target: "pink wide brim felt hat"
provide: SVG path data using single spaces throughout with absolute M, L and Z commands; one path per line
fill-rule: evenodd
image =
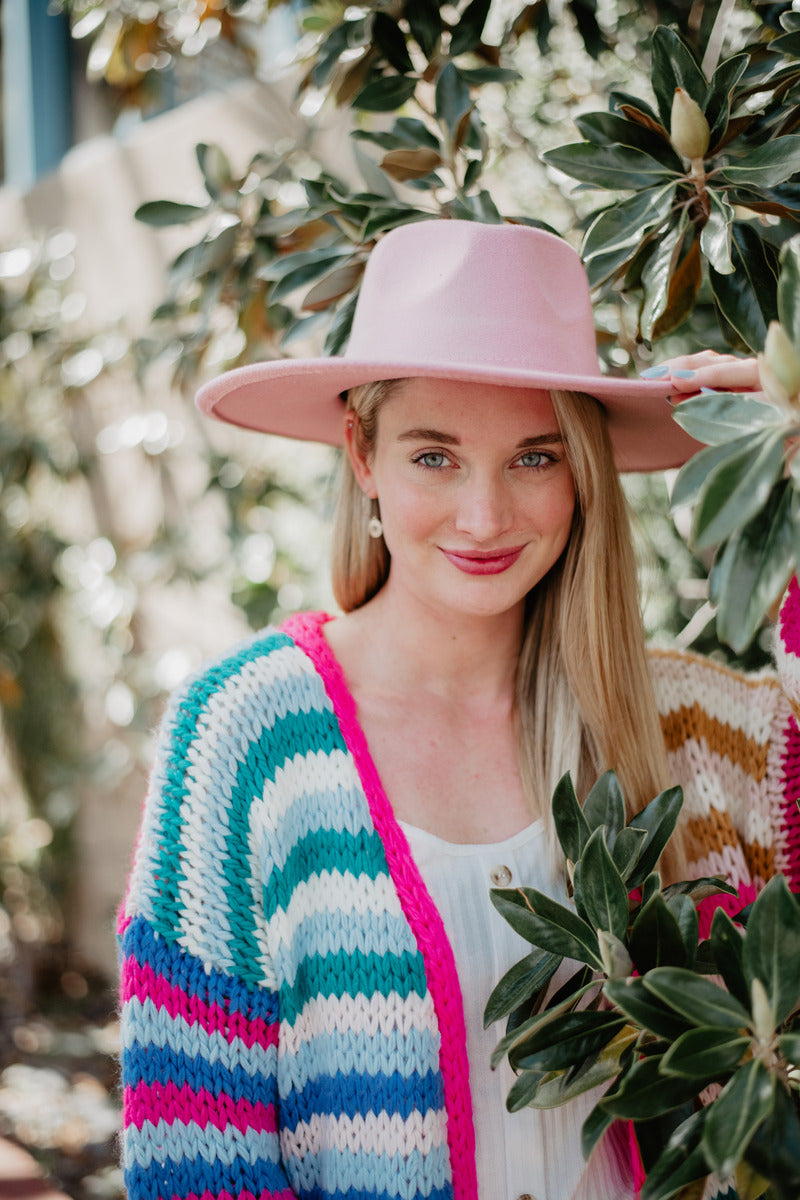
M 624 471 L 646 471 L 680 466 L 699 446 L 672 420 L 667 382 L 602 376 L 599 365 L 588 281 L 578 254 L 561 238 L 529 226 L 437 219 L 403 225 L 386 234 L 372 252 L 366 266 L 347 350 L 342 356 L 264 361 L 231 370 L 201 387 L 196 400 L 202 411 L 232 424 L 274 434 L 341 445 L 344 433 L 343 393 L 356 385 L 384 379 L 426 377 L 545 390 L 563 389 L 591 394 L 605 407 L 617 467 Z

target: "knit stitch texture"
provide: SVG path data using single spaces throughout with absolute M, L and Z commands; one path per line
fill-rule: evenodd
M 133 1200 L 477 1200 L 475 1159 L 461 995 L 450 945 L 387 800 L 356 718 L 355 704 L 321 631 L 326 617 L 314 613 L 255 636 L 185 685 L 171 702 L 162 727 L 129 889 L 121 914 L 125 1176 Z M 800 889 L 800 737 L 791 709 L 800 700 L 800 593 L 795 585 L 781 615 L 777 656 L 780 675 L 749 679 L 690 655 L 664 652 L 652 656 L 654 683 L 673 772 L 685 789 L 695 874 L 724 872 L 747 901 L 778 870 Z

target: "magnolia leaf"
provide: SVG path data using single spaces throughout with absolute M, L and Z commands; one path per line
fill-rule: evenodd
M 428 148 L 410 149 L 400 148 L 388 152 L 380 162 L 381 169 L 398 181 L 405 181 L 424 177 L 442 163 L 441 155 L 436 151 Z
M 597 1104 L 592 1110 L 583 1123 L 581 1131 L 581 1148 L 584 1159 L 588 1160 L 594 1148 L 599 1142 L 615 1119 Z
M 391 66 L 401 75 L 413 72 L 414 66 L 408 51 L 406 39 L 397 22 L 385 12 L 379 10 L 374 12 L 372 22 L 372 37 L 373 41 Z
M 556 1025 L 564 1015 L 574 1008 L 577 1001 L 591 989 L 596 986 L 594 981 L 590 981 L 558 1002 L 552 1002 L 545 1011 L 534 1015 L 508 1031 L 499 1041 L 492 1054 L 490 1061 L 492 1068 L 496 1067 L 505 1055 L 523 1048 L 529 1038 L 539 1037 L 543 1029 Z
M 619 1070 L 619 1056 L 630 1043 L 634 1035 L 627 1037 L 613 1039 L 600 1053 L 587 1069 L 579 1073 L 568 1071 L 547 1079 L 543 1082 L 529 1106 L 538 1109 L 550 1109 L 567 1103 L 579 1096 L 591 1091 L 615 1077 Z
M 349 337 L 358 296 L 357 290 L 339 307 L 326 337 L 324 348 L 325 354 L 330 355 L 342 354 L 347 344 Z
M 709 1164 L 722 1177 L 731 1175 L 737 1163 L 742 1157 L 755 1130 L 768 1115 L 772 1107 L 776 1080 L 759 1059 L 753 1059 L 735 1073 L 712 1104 L 704 1126 L 701 1144 Z
M 430 61 L 435 53 L 441 36 L 442 26 L 442 19 L 439 5 L 433 0 L 405 0 L 403 7 L 403 14 L 408 23 L 413 36 L 426 58 Z
M 492 902 L 500 913 L 519 934 L 534 945 L 551 953 L 575 959 L 602 970 L 602 966 L 597 949 L 596 937 L 592 928 L 571 910 L 534 889 L 521 888 L 517 889 L 491 889 L 490 894 Z
M 580 1011 L 567 1013 L 555 1024 L 540 1030 L 537 1034 L 527 1038 L 523 1046 L 515 1047 L 509 1054 L 509 1062 L 515 1069 L 530 1070 L 562 1070 L 580 1063 L 588 1057 L 600 1051 L 625 1025 L 625 1018 L 611 1012 Z
M 550 954 L 541 950 L 536 950 L 515 964 L 501 979 L 493 990 L 486 1005 L 483 1018 L 485 1028 L 513 1012 L 524 1002 L 540 993 L 549 981 L 562 960 L 560 956 Z
M 629 940 L 629 950 L 637 970 L 641 976 L 657 967 L 672 966 L 685 966 L 690 956 L 682 937 L 680 928 L 674 916 L 670 911 L 661 893 L 655 893 L 641 908 L 633 923 Z
M 619 112 L 628 119 L 656 131 L 661 131 L 661 136 L 668 138 L 667 129 L 660 123 L 656 113 L 650 105 L 641 98 L 617 89 L 612 89 L 609 94 L 609 109 L 613 112 Z
M 750 446 L 745 449 L 735 449 L 709 475 L 694 512 L 692 527 L 692 542 L 696 549 L 703 549 L 721 542 L 743 526 L 764 506 L 783 467 L 783 439 L 780 433 L 769 431 L 754 435 Z M 738 447 L 738 440 L 728 447 Z
M 303 310 L 313 312 L 329 308 L 332 304 L 351 291 L 359 282 L 363 274 L 365 262 L 359 261 L 349 263 L 334 270 L 317 283 L 304 297 L 301 306 Z
M 585 845 L 592 831 L 578 801 L 570 773 L 565 773 L 558 782 L 553 794 L 552 805 L 553 816 L 557 837 L 567 859 L 574 863 L 580 859 Z
M 795 236 L 783 245 L 780 256 L 781 271 L 778 283 L 777 298 L 778 315 L 781 323 L 796 349 L 800 352 L 800 236 Z
M 613 846 L 612 855 L 613 862 L 623 879 L 627 882 L 630 874 L 638 863 L 643 845 L 647 835 L 646 831 L 629 826 L 619 832 Z
M 673 485 L 670 507 L 672 511 L 684 506 L 695 504 L 706 483 L 711 472 L 728 458 L 735 449 L 747 449 L 752 443 L 751 435 L 737 439 L 735 442 L 726 442 L 719 445 L 711 446 L 697 452 L 680 470 Z
M 737 185 L 754 186 L 758 188 L 771 188 L 789 179 L 800 170 L 800 135 L 790 134 L 776 138 L 754 148 L 748 147 L 747 152 L 738 163 L 735 161 L 720 168 L 720 176 L 728 182 Z
M 688 219 L 684 209 L 676 223 L 672 224 L 658 241 L 654 251 L 643 268 L 641 278 L 644 298 L 639 320 L 641 335 L 646 341 L 650 340 L 653 328 L 668 306 L 670 283 L 677 261 L 680 249 L 688 227 Z
M 700 1144 L 703 1128 L 707 1115 L 707 1108 L 701 1108 L 675 1128 L 656 1162 L 651 1165 L 641 1192 L 641 1200 L 669 1200 L 680 1197 L 687 1185 L 700 1180 L 697 1200 L 702 1196 L 704 1189 L 704 1179 L 709 1171 Z
M 720 876 L 711 876 L 685 881 L 681 881 L 667 886 L 663 891 L 665 899 L 669 900 L 672 896 L 679 895 L 691 896 L 695 905 L 701 901 L 713 895 L 725 894 L 730 895 L 738 895 L 735 887 L 728 883 Z
M 397 75 L 383 77 L 370 82 L 354 96 L 351 102 L 352 107 L 359 110 L 376 112 L 391 111 L 401 107 L 413 96 L 417 85 L 417 79 Z
M 471 68 L 460 66 L 459 73 L 463 81 L 470 86 L 478 86 L 488 83 L 496 82 L 506 84 L 519 81 L 523 76 L 519 72 L 510 68 L 495 66 L 487 66 Z
M 633 976 L 623 980 L 607 980 L 603 987 L 603 992 L 611 1002 L 641 1028 L 669 1041 L 673 1041 L 687 1031 L 689 1024 L 686 1020 L 674 1012 L 647 989 L 642 978 Z
M 675 1076 L 664 1076 L 660 1071 L 660 1057 L 653 1056 L 638 1060 L 623 1077 L 614 1093 L 603 1098 L 599 1103 L 602 1108 L 615 1117 L 631 1120 L 646 1120 L 671 1111 L 694 1099 L 697 1093 L 695 1081 Z
M 657 101 L 659 114 L 665 129 L 669 130 L 673 100 L 676 88 L 682 88 L 697 103 L 702 105 L 706 97 L 707 83 L 691 51 L 681 37 L 672 30 L 660 24 L 654 31 L 652 38 L 652 85 Z
M 793 1010 L 800 999 L 800 910 L 791 893 L 784 875 L 776 875 L 766 885 L 755 902 L 749 915 L 744 943 L 743 964 L 749 982 L 759 978 L 766 989 L 773 1011 L 776 1024 L 782 1022 Z
M 450 132 L 451 138 L 455 138 L 461 120 L 470 111 L 472 104 L 469 89 L 463 81 L 454 65 L 448 61 L 439 73 L 436 81 L 435 94 L 435 108 L 436 114 Z
M 742 931 L 721 907 L 714 912 L 709 939 L 718 971 L 730 993 L 745 1007 L 750 1007 L 750 987 L 744 971 L 743 959 L 744 943 Z
M 542 1081 L 547 1078 L 548 1072 L 536 1070 L 527 1070 L 520 1073 L 509 1090 L 506 1100 L 506 1108 L 510 1113 L 518 1112 L 530 1105 L 535 1098 Z
M 647 836 L 642 847 L 636 869 L 628 881 L 630 888 L 641 886 L 652 871 L 663 849 L 673 832 L 683 804 L 683 793 L 681 788 L 676 786 L 660 793 L 629 821 L 629 826 L 639 829 L 645 829 Z
M 742 53 L 721 62 L 715 70 L 709 83 L 703 109 L 710 128 L 710 150 L 712 154 L 717 144 L 726 132 L 730 115 L 732 93 L 747 67 L 749 62 L 749 54 Z
M 700 234 L 700 248 L 704 256 L 720 274 L 729 274 L 735 269 L 731 257 L 731 241 L 734 210 L 715 188 L 709 188 L 707 192 L 710 204 L 709 217 Z
M 614 772 L 609 770 L 603 773 L 589 791 L 583 806 L 583 813 L 590 829 L 595 830 L 603 826 L 607 829 L 609 849 L 619 832 L 625 825 L 625 804 L 618 778 Z
M 698 1027 L 685 1032 L 672 1044 L 661 1060 L 661 1069 L 665 1074 L 680 1075 L 703 1082 L 702 1087 L 737 1068 L 750 1046 L 750 1037 L 729 1030 L 712 1027 Z
M 773 404 L 757 399 L 750 393 L 709 392 L 696 395 L 675 405 L 672 414 L 677 423 L 693 438 L 708 445 L 728 443 L 766 429 L 784 427 L 786 420 L 785 414 Z
M 702 281 L 702 261 L 699 243 L 695 238 L 669 278 L 668 284 L 666 304 L 659 316 L 650 329 L 649 338 L 655 340 L 666 335 L 676 328 L 692 310 Z
M 601 189 L 626 190 L 650 187 L 674 177 L 674 173 L 648 154 L 627 146 L 596 146 L 586 142 L 568 144 L 545 152 L 540 156 L 547 164 L 580 181 Z
M 177 224 L 186 224 L 210 212 L 210 205 L 200 206 L 190 204 L 180 203 L 168 200 L 156 200 L 147 202 L 138 207 L 134 212 L 135 219 L 154 227 L 165 227 Z
M 698 931 L 698 918 L 694 903 L 688 896 L 681 893 L 672 894 L 668 896 L 664 893 L 667 907 L 677 923 L 687 956 L 687 966 L 692 967 L 697 953 L 699 936 Z
M 586 845 L 581 860 L 581 890 L 583 906 L 587 919 L 595 929 L 608 931 L 620 940 L 625 937 L 628 921 L 628 898 L 626 886 L 610 855 L 605 839 L 603 828 L 596 828 Z
M 474 49 L 480 42 L 482 33 L 489 11 L 491 0 L 471 0 L 451 34 L 449 53 L 454 58 L 461 54 Z
M 759 237 L 758 233 L 746 223 L 736 221 L 732 228 L 731 257 L 735 271 L 727 274 L 720 273 L 709 263 L 709 278 L 715 301 L 723 317 L 752 351 L 757 352 L 764 346 L 768 322 L 777 318 L 777 283 L 779 272 L 776 251 Z
M 699 977 L 689 970 L 673 967 L 660 967 L 648 972 L 643 980 L 647 989 L 689 1021 L 698 1026 L 711 1026 L 735 1030 L 746 1029 L 750 1021 L 749 1011 L 726 991 L 705 977 Z
M 750 643 L 760 627 L 768 610 L 781 594 L 791 574 L 795 559 L 795 528 L 792 509 L 793 492 L 788 480 L 781 480 L 774 486 L 766 506 L 730 537 L 722 550 L 718 568 L 715 562 L 714 581 L 714 598 L 718 606 L 716 626 L 718 636 L 738 653 L 742 653 Z
M 779 1085 L 775 1087 L 772 1110 L 767 1117 L 756 1129 L 745 1152 L 746 1161 L 764 1178 L 770 1180 L 777 1200 L 795 1200 L 800 1194 L 800 1121 L 795 1100 L 796 1092 L 791 1092 Z
M 644 232 L 665 220 L 671 209 L 674 187 L 672 183 L 665 186 L 648 188 L 623 201 L 612 205 L 601 212 L 588 229 L 582 248 L 582 256 L 587 269 L 592 259 L 599 255 L 605 256 L 621 250 L 627 251 L 637 245 Z
M 621 145 L 638 149 L 655 158 L 671 171 L 683 174 L 683 165 L 681 159 L 672 148 L 664 130 L 658 125 L 655 131 L 650 128 L 613 113 L 605 112 L 595 112 L 576 116 L 574 123 L 584 138 L 595 145 Z
M 223 191 L 231 187 L 233 183 L 233 176 L 230 163 L 226 155 L 218 145 L 209 145 L 200 143 L 195 147 L 196 155 L 203 176 L 206 189 L 212 198 L 218 198 Z
M 391 131 L 372 131 L 359 129 L 352 131 L 350 136 L 359 140 L 366 140 L 378 145 L 387 150 L 403 148 L 413 149 L 422 148 L 440 151 L 440 142 L 423 121 L 416 118 L 400 117 L 395 120 Z

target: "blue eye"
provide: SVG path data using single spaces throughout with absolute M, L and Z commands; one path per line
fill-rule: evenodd
M 423 453 L 414 459 L 414 462 L 427 468 L 434 469 L 444 466 L 447 461 L 446 457 L 443 452 L 435 451 L 429 451 Z
M 548 465 L 553 461 L 550 457 L 538 451 L 529 451 L 522 455 L 518 461 L 523 467 L 530 468 L 537 468 Z

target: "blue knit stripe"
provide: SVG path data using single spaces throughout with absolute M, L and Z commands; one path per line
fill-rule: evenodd
M 169 982 L 183 991 L 187 996 L 218 1004 L 227 1011 L 271 1023 L 277 1019 L 278 1011 L 276 993 L 260 987 L 251 987 L 224 972 L 211 968 L 178 945 L 155 933 L 143 917 L 135 917 L 130 922 L 121 939 L 123 957 L 131 957 L 142 966 L 149 965 Z
M 315 881 L 326 892 L 318 898 L 319 908 L 307 917 L 292 924 L 293 936 L 291 943 L 285 940 L 273 946 L 273 961 L 278 974 L 290 988 L 296 983 L 298 974 L 304 971 L 307 958 L 321 959 L 329 955 L 366 955 L 415 954 L 417 949 L 415 939 L 402 913 L 342 911 L 332 913 L 322 907 L 328 896 L 358 893 L 360 878 L 353 874 Z
M 126 1085 L 133 1087 L 143 1083 L 149 1086 L 160 1081 L 182 1080 L 194 1090 L 203 1089 L 216 1097 L 222 1095 L 234 1100 L 244 1099 L 252 1103 L 270 1103 L 274 1090 L 274 1076 L 277 1060 L 277 1048 L 273 1047 L 273 1059 L 270 1073 L 248 1071 L 244 1065 L 238 1064 L 232 1067 L 218 1061 L 209 1062 L 200 1055 L 151 1046 L 146 1049 L 124 1052 Z
M 309 1190 L 295 1188 L 299 1200 L 319 1200 L 323 1194 L 326 1200 L 396 1200 L 401 1193 L 394 1189 L 390 1191 L 370 1187 L 366 1189 L 349 1188 L 345 1191 L 326 1188 L 322 1194 L 318 1187 Z M 448 1184 L 443 1187 L 421 1192 L 414 1191 L 410 1194 L 415 1198 L 419 1195 L 424 1195 L 429 1200 L 453 1200 L 453 1192 L 452 1185 Z
M 281 1021 L 293 1025 L 309 997 L 335 997 L 378 994 L 386 996 L 395 991 L 403 1000 L 412 994 L 424 996 L 427 990 L 423 961 L 420 954 L 348 954 L 341 951 L 335 954 L 308 956 L 301 966 L 295 986 L 281 985 L 279 995 Z
M 239 673 L 246 664 L 268 654 L 274 649 L 294 644 L 286 635 L 273 630 L 268 636 L 246 642 L 240 649 L 204 670 L 188 682 L 174 698 L 168 710 L 164 724 L 167 741 L 166 753 L 158 760 L 153 779 L 154 790 L 160 797 L 160 850 L 153 865 L 154 877 L 163 881 L 161 894 L 153 898 L 153 920 L 161 930 L 175 929 L 180 906 L 177 889 L 183 878 L 179 864 L 182 819 L 181 805 L 185 792 L 185 772 L 188 761 L 187 750 L 198 735 L 198 722 L 211 697 L 225 686 L 228 680 Z
M 145 1123 L 141 1131 L 129 1127 L 126 1138 L 125 1178 L 129 1195 L 145 1200 L 208 1194 L 215 1197 L 225 1190 L 235 1195 L 246 1189 L 261 1197 L 287 1188 L 286 1174 L 280 1162 L 278 1140 L 275 1134 L 249 1134 L 233 1139 L 222 1134 L 211 1124 L 203 1128 L 180 1125 L 169 1126 L 163 1120 L 154 1126 Z
M 339 1071 L 331 1075 L 323 1074 L 312 1080 L 302 1089 L 291 1092 L 281 1103 L 281 1128 L 294 1131 L 300 1123 L 310 1121 L 315 1114 L 339 1117 L 368 1116 L 372 1113 L 384 1113 L 390 1116 L 397 1115 L 406 1120 L 413 1113 L 444 1112 L 443 1084 L 438 1071 L 432 1071 L 422 1075 L 414 1072 L 404 1077 L 398 1070 L 389 1074 L 354 1071 L 350 1074 Z
M 311 1189 L 311 1195 L 324 1195 L 326 1199 L 351 1190 L 370 1198 L 374 1197 L 378 1179 L 384 1183 L 387 1195 L 398 1200 L 424 1200 L 437 1190 L 444 1191 L 451 1182 L 447 1146 L 439 1146 L 422 1153 L 418 1148 L 401 1155 L 390 1156 L 384 1153 L 340 1151 L 328 1148 L 322 1157 L 310 1153 L 301 1159 L 292 1158 L 289 1172 L 291 1180 L 299 1184 L 301 1191 Z M 320 1194 L 319 1179 L 325 1179 L 324 1191 Z
M 170 1058 L 177 1062 L 184 1057 L 195 1060 L 200 1064 L 218 1064 L 229 1070 L 239 1067 L 250 1076 L 268 1077 L 275 1074 L 277 1062 L 277 1047 L 273 1045 L 263 1046 L 256 1042 L 249 1046 L 240 1036 L 229 1040 L 223 1033 L 207 1031 L 195 1022 L 190 1024 L 183 1017 L 171 1017 L 151 999 L 141 1001 L 136 997 L 128 1003 L 122 1037 L 122 1051 L 130 1056 L 126 1061 L 136 1076 L 135 1085 L 142 1072 L 148 1073 L 150 1063 L 160 1062 L 164 1063 L 165 1079 L 174 1078 L 168 1073 Z M 137 1062 L 140 1056 L 143 1061 L 141 1069 Z
M 302 1044 L 294 1053 L 283 1055 L 278 1083 L 282 1097 L 295 1088 L 302 1089 L 320 1073 L 320 1064 L 340 1064 L 342 1072 L 353 1073 L 370 1071 L 376 1075 L 395 1072 L 408 1078 L 415 1077 L 424 1069 L 423 1064 L 433 1065 L 429 1069 L 438 1070 L 440 1038 L 429 1029 L 410 1029 L 406 1032 L 397 1027 L 389 1034 L 351 1029 L 322 1032 Z
M 290 850 L 283 864 L 276 863 L 264 892 L 264 912 L 267 920 L 271 919 L 279 906 L 283 908 L 282 898 L 290 896 L 299 883 L 325 871 L 353 872 L 354 864 L 358 863 L 358 874 L 374 880 L 380 875 L 387 875 L 386 857 L 376 830 L 361 828 L 356 832 L 318 827 L 301 836 Z M 319 802 L 315 796 L 315 805 Z

